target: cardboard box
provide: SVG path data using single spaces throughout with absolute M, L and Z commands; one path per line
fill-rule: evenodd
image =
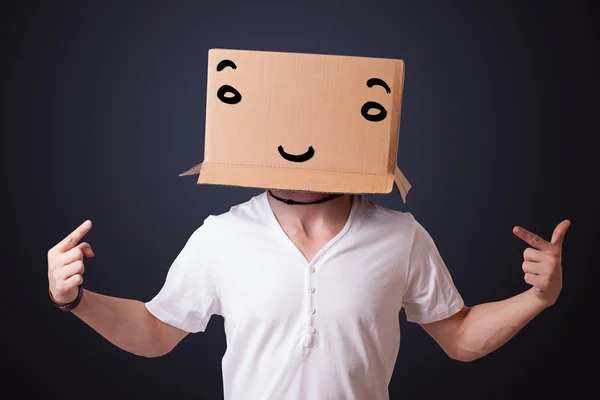
M 401 60 L 349 56 L 220 49 L 210 49 L 208 59 L 208 67 L 204 161 L 179 176 L 199 174 L 197 183 L 262 188 L 337 193 L 383 194 L 391 192 L 395 183 L 404 203 L 411 186 L 397 166 L 397 152 L 405 63 Z

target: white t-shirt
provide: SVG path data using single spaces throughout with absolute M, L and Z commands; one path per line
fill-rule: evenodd
M 464 304 L 431 237 L 410 213 L 387 209 L 359 195 L 354 195 L 350 215 L 345 227 L 309 262 L 283 231 L 272 210 L 265 191 L 219 215 L 210 215 L 192 235 L 169 269 L 164 286 L 146 306 L 151 313 L 163 322 L 192 333 L 203 331 L 212 314 L 223 315 L 227 346 L 222 362 L 224 396 L 225 400 L 296 400 L 344 399 L 387 400 L 389 383 L 398 353 L 400 341 L 399 312 L 404 307 L 408 320 L 417 323 L 428 323 L 443 319 L 459 311 Z

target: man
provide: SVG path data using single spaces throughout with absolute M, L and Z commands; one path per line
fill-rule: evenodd
M 512 232 L 531 246 L 525 250 L 522 267 L 531 289 L 506 300 L 466 307 L 432 239 L 411 214 L 387 209 L 359 195 L 332 195 L 311 192 L 267 190 L 221 215 L 208 217 L 193 234 L 171 266 L 162 290 L 148 303 L 111 297 L 77 288 L 83 283 L 84 258 L 94 255 L 89 243 L 78 243 L 92 226 L 89 220 L 48 252 L 49 290 L 54 301 L 74 314 L 115 345 L 138 356 L 155 357 L 169 353 L 189 332 L 203 332 L 212 314 L 224 316 L 227 339 L 227 350 L 222 361 L 225 399 L 388 399 L 388 386 L 399 348 L 398 312 L 404 307 L 409 321 L 419 323 L 452 359 L 470 361 L 486 355 L 503 345 L 540 312 L 555 303 L 562 287 L 561 270 L 562 242 L 570 223 L 567 219 L 556 227 L 550 242 L 517 226 Z

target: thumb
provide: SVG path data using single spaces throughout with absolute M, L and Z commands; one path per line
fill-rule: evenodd
M 564 220 L 559 224 L 558 225 L 555 229 L 552 236 L 551 243 L 555 245 L 560 249 L 562 250 L 562 248 L 564 237 L 567 231 L 571 224 L 572 223 L 568 220 Z
M 80 244 L 75 247 L 77 247 L 81 250 L 84 256 L 85 257 L 90 258 L 94 256 L 94 253 L 89 243 L 85 242 L 84 243 L 80 243 Z

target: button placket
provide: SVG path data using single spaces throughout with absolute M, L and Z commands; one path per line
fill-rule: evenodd
M 315 286 L 314 277 L 315 269 L 314 265 L 308 265 L 308 279 L 309 287 L 308 285 L 307 304 L 307 316 L 306 316 L 308 324 L 307 325 L 307 334 L 305 343 L 306 347 L 313 347 L 315 342 L 315 334 L 316 330 L 314 326 L 315 321 L 314 314 L 316 313 L 316 309 L 313 307 L 313 303 L 315 290 Z

